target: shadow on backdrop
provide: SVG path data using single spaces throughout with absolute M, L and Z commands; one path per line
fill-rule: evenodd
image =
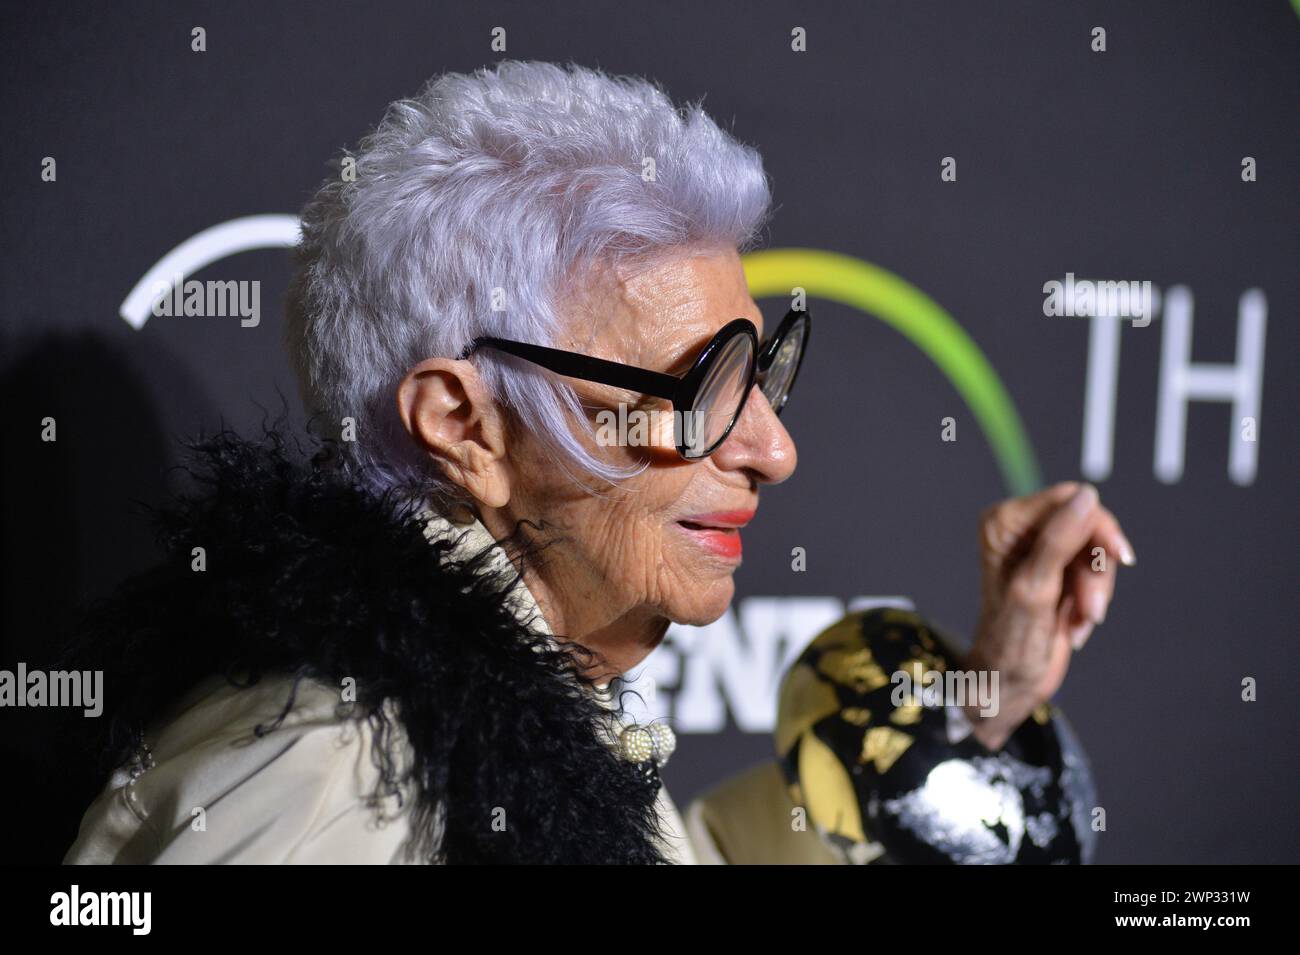
M 61 639 L 73 627 L 82 602 L 103 595 L 123 578 L 143 568 L 156 550 L 140 504 L 155 504 L 164 496 L 171 453 L 150 393 L 121 350 L 99 335 L 47 336 L 29 344 L 0 378 L 0 393 L 10 426 L 0 444 L 0 499 L 3 509 L 5 575 L 0 575 L 0 668 L 14 669 L 20 660 L 31 670 L 51 667 Z M 57 864 L 75 838 L 81 814 L 105 783 L 86 761 L 72 757 L 76 720 L 84 720 L 83 712 L 21 707 L 4 715 L 9 727 L 0 744 L 0 757 L 13 784 L 2 787 L 0 814 L 12 823 L 6 835 L 6 863 Z M 55 441 L 41 438 L 51 418 Z

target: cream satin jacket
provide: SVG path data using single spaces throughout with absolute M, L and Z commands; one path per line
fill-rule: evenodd
M 371 757 L 373 743 L 370 725 L 341 714 L 341 689 L 317 683 L 302 683 L 293 709 L 277 727 L 259 738 L 253 728 L 276 718 L 289 694 L 289 679 L 266 679 L 248 689 L 237 689 L 217 675 L 196 686 L 151 726 L 145 736 L 148 750 L 136 764 L 118 769 L 83 817 L 77 839 L 63 859 L 69 864 L 232 863 L 405 863 L 403 849 L 411 833 L 409 815 L 394 797 L 381 805 L 368 802 L 380 777 Z M 698 858 L 683 821 L 664 787 L 657 798 L 666 858 L 679 863 L 694 864 Z M 430 520 L 428 537 L 469 531 L 460 547 L 472 551 L 495 543 L 483 524 L 453 525 L 441 518 Z M 551 635 L 532 595 L 522 586 L 515 588 L 515 610 Z M 722 861 L 705 828 L 696 831 L 712 861 Z M 607 738 L 615 746 L 617 727 L 611 710 Z M 497 546 L 493 560 L 509 564 L 504 551 Z

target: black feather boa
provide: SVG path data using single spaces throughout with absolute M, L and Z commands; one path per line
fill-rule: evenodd
M 453 541 L 428 542 L 418 508 L 369 493 L 329 465 L 327 449 L 309 458 L 274 429 L 255 442 L 227 432 L 192 445 L 198 488 L 155 514 L 167 559 L 93 607 L 64 658 L 68 667 L 105 670 L 106 713 L 92 742 L 106 769 L 126 761 L 150 718 L 204 677 L 218 672 L 241 687 L 275 672 L 337 685 L 348 676 L 355 680 L 358 708 L 374 727 L 384 793 L 412 786 L 416 857 L 448 863 L 662 863 L 653 791 L 601 739 L 596 724 L 604 709 L 588 694 L 581 667 L 592 655 L 569 641 L 557 646 L 519 622 L 503 600 L 509 586 L 523 583 L 489 575 L 487 551 L 461 561 L 448 558 Z M 399 754 L 384 700 L 394 700 L 410 750 Z M 206 550 L 206 572 L 190 569 L 195 546 Z M 495 806 L 506 809 L 507 831 L 490 826 Z M 533 556 L 523 544 L 510 550 L 524 560 Z

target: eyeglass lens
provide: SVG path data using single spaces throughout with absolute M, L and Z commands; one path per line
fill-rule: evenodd
M 736 335 L 723 345 L 700 387 L 690 414 L 684 415 L 685 447 L 692 456 L 700 456 L 711 452 L 726 434 L 740 410 L 755 358 L 752 341 L 748 335 Z
M 803 348 L 807 325 L 805 320 L 797 320 L 789 329 L 761 380 L 761 389 L 775 412 L 780 413 L 789 395 L 799 363 L 799 359 Z

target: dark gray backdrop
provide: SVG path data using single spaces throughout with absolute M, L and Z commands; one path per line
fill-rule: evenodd
M 1077 660 L 1059 698 L 1090 749 L 1108 816 L 1102 862 L 1295 862 L 1297 595 L 1296 319 L 1300 297 L 1299 17 L 1284 0 L 1223 3 L 707 3 L 695 0 L 641 5 L 502 3 L 4 5 L 0 53 L 5 82 L 3 252 L 3 668 L 36 663 L 73 604 L 147 564 L 154 552 L 128 501 L 159 496 L 179 437 L 223 421 L 246 429 L 296 395 L 279 342 L 288 253 L 258 250 L 227 260 L 211 277 L 261 280 L 264 318 L 256 330 L 225 320 L 153 321 L 135 332 L 116 313 L 129 288 L 167 250 L 206 227 L 247 214 L 297 212 L 334 154 L 433 74 L 491 63 L 490 28 L 506 27 L 509 57 L 577 62 L 661 79 L 678 100 L 706 95 L 706 109 L 763 152 L 780 206 L 769 244 L 834 250 L 880 264 L 921 288 L 951 312 L 990 358 L 1022 414 L 1046 481 L 1079 475 L 1087 323 L 1042 316 L 1042 283 L 1065 275 L 1141 279 L 1194 290 L 1196 361 L 1233 360 L 1240 293 L 1260 287 L 1270 307 L 1257 478 L 1245 488 L 1227 478 L 1228 405 L 1191 406 L 1184 478 L 1168 486 L 1152 476 L 1160 323 L 1124 332 L 1113 473 L 1100 487 L 1134 540 L 1140 565 L 1123 574 L 1111 616 Z M 848 308 L 815 300 L 817 336 L 787 420 L 800 445 L 800 470 L 785 486 L 765 492 L 738 577 L 738 596 L 907 593 L 933 618 L 968 634 L 977 605 L 976 512 L 1006 492 L 991 453 L 950 383 L 900 334 Z M 0 711 L 6 858 L 57 861 L 95 788 L 70 767 L 47 763 L 49 725 L 38 712 Z M 684 736 L 667 776 L 680 803 L 719 776 L 770 755 L 770 737 L 733 731 Z M 940 157 L 958 157 L 959 182 L 939 182 Z M 790 572 L 790 547 L 808 548 L 809 572 Z M 789 52 L 791 27 L 808 29 L 808 53 Z M 57 445 L 39 442 L 39 420 L 59 421 Z M 957 418 L 959 441 L 939 441 L 940 418 Z M 190 52 L 190 28 L 206 27 L 208 52 Z M 1259 181 L 1241 182 L 1240 159 L 1257 157 Z M 57 183 L 40 181 L 42 157 L 58 158 Z M 1258 702 L 1240 702 L 1240 681 L 1259 680 Z M 1108 52 L 1090 51 L 1092 27 L 1107 28 Z

